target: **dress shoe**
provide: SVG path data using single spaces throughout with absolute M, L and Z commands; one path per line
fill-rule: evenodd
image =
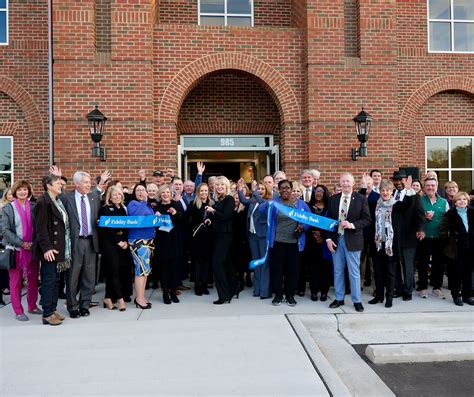
M 32 310 L 28 310 L 28 313 L 38 315 L 42 315 L 43 313 L 43 311 L 41 309 L 37 308 L 36 308 Z
M 118 299 L 117 301 L 119 309 L 119 311 L 126 311 L 126 307 L 124 299 Z
M 376 297 L 367 302 L 370 304 L 372 304 L 383 303 L 383 299 L 380 299 Z
M 323 302 L 327 301 L 327 294 L 321 294 L 320 299 L 321 302 Z
M 103 300 L 103 308 L 106 308 L 110 310 L 116 310 L 116 308 L 114 304 L 112 303 L 111 299 L 107 298 Z
M 354 307 L 357 312 L 363 312 L 364 310 L 362 303 L 354 303 Z
M 393 298 L 398 298 L 403 296 L 403 294 L 401 292 L 397 291 L 395 291 L 393 295 Z
M 269 299 L 273 296 L 266 296 L 268 297 L 261 296 L 260 299 L 262 300 Z
M 412 299 L 412 295 L 410 294 L 404 294 L 403 297 L 403 301 L 411 301 Z
M 393 304 L 392 299 L 387 298 L 385 303 L 385 307 L 387 308 L 391 308 Z
M 296 306 L 297 303 L 293 296 L 288 296 L 286 297 L 286 301 L 288 305 L 288 306 L 292 307 Z
M 48 317 L 43 317 L 42 319 L 42 323 L 45 325 L 57 326 L 62 324 L 62 321 L 53 314 Z
M 56 315 L 54 316 L 61 321 L 64 321 L 65 319 L 66 318 L 57 311 L 56 311 L 52 314 Z
M 177 296 L 176 297 L 176 293 L 172 291 L 170 294 L 170 298 L 173 303 L 178 303 L 180 302 Z
M 81 309 L 80 308 L 80 313 L 81 317 L 87 317 L 91 314 L 90 313 L 89 309 L 85 308 Z
M 17 320 L 22 322 L 27 321 L 30 319 L 23 313 L 20 314 L 15 316 Z
M 151 309 L 151 303 L 148 302 L 146 305 L 142 305 L 138 303 L 136 299 L 134 299 L 134 301 L 136 308 L 139 308 L 144 310 L 149 309 Z
M 163 303 L 169 305 L 167 304 L 171 304 L 171 300 L 170 296 L 168 292 L 163 292 Z
M 455 305 L 458 306 L 462 306 L 464 305 L 463 301 L 461 297 L 458 297 L 453 299 Z
M 311 300 L 314 301 L 318 301 L 318 295 L 316 293 L 312 293 L 311 296 Z
M 277 306 L 281 305 L 282 301 L 282 297 L 276 296 L 275 297 L 272 302 L 272 305 Z
M 79 311 L 80 310 L 73 310 L 69 312 L 70 318 L 76 319 L 81 317 L 81 315 Z
M 329 306 L 329 308 L 337 308 L 344 305 L 344 301 L 334 300 Z
M 203 285 L 205 286 L 202 286 L 202 294 L 205 295 L 209 295 L 209 291 L 207 287 L 208 286 Z
M 474 298 L 472 297 L 468 297 L 466 298 L 462 298 L 462 301 L 467 304 L 470 305 L 474 305 Z
M 230 304 L 231 300 L 225 300 L 219 299 L 215 301 L 214 300 L 213 304 L 218 305 L 226 304 Z
M 199 285 L 195 285 L 194 291 L 196 296 L 202 296 L 202 287 Z

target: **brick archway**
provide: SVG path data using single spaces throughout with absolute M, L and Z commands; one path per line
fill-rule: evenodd
M 0 76 L 0 92 L 3 92 L 15 101 L 23 112 L 28 126 L 28 131 L 43 131 L 43 122 L 38 108 L 31 96 L 26 90 L 10 78 L 4 76 Z
M 419 87 L 410 97 L 404 107 L 400 118 L 399 127 L 399 131 L 403 134 L 412 135 L 416 133 L 415 128 L 416 120 L 417 116 L 423 105 L 429 98 L 438 93 L 449 90 L 454 90 L 474 94 L 474 80 L 466 77 L 454 76 L 444 76 L 432 80 Z
M 166 123 L 172 122 L 176 124 L 178 120 L 179 112 L 182 104 L 191 90 L 198 85 L 200 81 L 212 72 L 225 69 L 234 69 L 247 72 L 259 78 L 264 84 L 268 91 L 275 101 L 281 116 L 281 120 L 283 124 L 301 122 L 301 111 L 295 95 L 292 88 L 281 74 L 276 70 L 266 63 L 253 57 L 247 55 L 235 53 L 224 53 L 210 55 L 196 60 L 188 65 L 179 72 L 168 85 L 162 97 L 158 114 L 158 121 Z

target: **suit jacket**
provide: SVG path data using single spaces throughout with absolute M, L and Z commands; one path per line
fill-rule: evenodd
M 251 199 L 244 196 L 241 190 L 238 190 L 238 194 L 240 202 L 244 205 L 248 206 L 247 219 L 247 233 L 249 233 L 250 225 L 250 218 L 253 212 L 253 220 L 256 233 L 257 237 L 261 238 L 265 238 L 267 233 L 267 211 L 268 207 L 266 201 L 260 196 L 258 192 L 254 192 Z M 254 210 L 258 202 L 259 205 L 254 213 Z
M 232 196 L 228 195 L 221 200 L 216 201 L 214 207 L 216 211 L 214 212 L 213 217 L 214 229 L 214 233 L 233 233 L 233 217 L 234 213 L 235 201 Z
M 400 253 L 400 248 L 416 248 L 418 244 L 418 240 L 416 236 L 416 232 L 424 230 L 426 221 L 423 207 L 419 195 L 417 194 L 412 196 L 405 196 L 403 200 L 395 203 L 393 208 L 392 217 L 392 224 L 394 231 L 394 242 L 395 252 Z
M 371 218 L 367 198 L 356 192 L 351 193 L 351 200 L 346 220 L 354 224 L 355 229 L 344 229 L 344 235 L 346 247 L 350 251 L 361 251 L 364 245 L 363 238 L 363 229 L 371 223 Z M 339 219 L 339 205 L 342 193 L 340 193 L 330 197 L 328 205 L 328 217 L 337 220 Z M 328 236 L 337 244 L 337 231 L 333 232 L 329 232 Z
M 443 244 L 452 243 L 451 252 L 453 254 L 449 255 L 445 250 L 445 254 L 452 259 L 456 259 L 457 255 L 458 249 L 473 249 L 474 245 L 474 209 L 470 208 L 467 209 L 468 225 L 469 230 L 467 232 L 461 217 L 457 212 L 456 207 L 446 212 L 439 229 L 439 237 L 444 240 Z
M 79 238 L 80 232 L 80 214 L 78 213 L 75 198 L 75 190 L 73 190 L 60 197 L 66 209 L 69 217 L 71 237 L 71 250 L 74 252 L 76 244 Z M 101 196 L 95 190 L 87 195 L 90 203 L 91 223 L 91 230 L 90 232 L 92 236 L 94 250 L 97 254 L 99 251 L 99 238 L 97 224 L 99 211 L 101 206 Z

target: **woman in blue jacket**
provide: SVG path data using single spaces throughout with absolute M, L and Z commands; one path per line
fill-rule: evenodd
M 305 243 L 305 232 L 309 227 L 291 219 L 273 207 L 271 215 L 271 226 L 269 238 L 270 256 L 270 266 L 272 285 L 275 297 L 271 303 L 276 306 L 282 304 L 284 291 L 286 300 L 289 306 L 295 306 L 297 302 L 295 301 L 294 296 L 298 281 L 301 253 L 304 249 Z M 292 183 L 287 180 L 283 180 L 278 183 L 279 197 L 275 199 L 275 203 L 281 204 L 287 207 L 293 208 L 310 212 L 309 208 L 303 200 L 292 197 Z
M 248 206 L 247 223 L 247 228 L 249 244 L 253 260 L 259 259 L 265 257 L 266 247 L 267 223 L 268 204 L 267 201 L 272 198 L 272 192 L 269 188 L 261 182 L 257 185 L 250 199 L 244 196 L 244 189 L 245 181 L 241 178 L 238 182 L 239 189 L 238 192 L 239 200 L 243 205 Z M 270 272 L 269 263 L 262 264 L 254 269 L 254 288 L 253 297 L 259 297 L 262 299 L 271 298 L 272 295 L 270 285 Z

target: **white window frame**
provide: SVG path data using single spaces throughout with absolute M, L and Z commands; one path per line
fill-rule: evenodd
M 436 136 L 425 136 L 425 171 L 443 171 L 448 172 L 448 180 L 452 180 L 452 171 L 470 171 L 474 174 L 474 136 Z M 454 139 L 460 139 L 458 138 L 467 139 L 471 139 L 472 154 L 471 163 L 471 168 L 453 168 L 451 161 L 451 147 L 452 149 L 451 140 Z M 447 148 L 448 152 L 448 168 L 428 168 L 428 139 L 448 139 L 448 144 Z M 471 179 L 471 185 L 473 182 Z
M 6 174 L 10 174 L 11 185 L 8 187 L 11 187 L 13 185 L 14 181 L 14 149 L 13 151 L 14 140 L 13 136 L 0 136 L 0 139 L 10 138 L 11 160 L 11 165 L 10 170 L 6 171 L 0 170 L 0 175 Z
M 234 27 L 246 27 L 243 26 L 228 25 L 227 20 L 228 17 L 251 17 L 251 23 L 250 27 L 254 27 L 254 0 L 250 0 L 251 6 L 251 14 L 239 14 L 227 13 L 227 6 L 228 0 L 224 0 L 224 13 L 201 13 L 200 8 L 201 4 L 201 0 L 198 0 L 198 25 L 203 26 L 220 26 L 218 25 L 201 25 L 201 15 L 206 17 L 213 16 L 224 17 L 224 21 L 225 23 L 223 27 L 233 26 Z
M 453 0 L 449 0 L 450 2 L 450 19 L 430 19 L 429 8 L 429 4 L 430 0 L 426 0 L 427 2 L 427 17 L 428 23 L 427 27 L 428 45 L 428 53 L 445 53 L 468 54 L 473 54 L 474 51 L 456 51 L 454 48 L 454 23 L 473 23 L 474 25 L 474 20 L 462 20 L 454 19 L 454 11 Z M 439 51 L 430 50 L 430 22 L 437 22 L 450 23 L 451 41 L 451 50 Z
M 6 0 L 6 3 L 5 8 L 0 8 L 0 12 L 5 12 L 6 14 L 6 41 L 4 42 L 0 42 L 0 46 L 7 46 L 9 43 L 9 4 L 9 0 Z

